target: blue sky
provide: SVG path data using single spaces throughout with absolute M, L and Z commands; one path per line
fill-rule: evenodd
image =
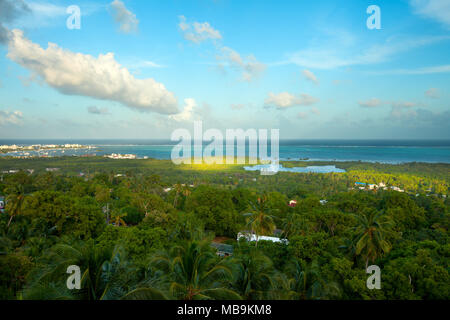
M 0 20 L 4 36 L 0 48 L 0 137 L 5 138 L 157 138 L 168 139 L 175 128 L 192 129 L 193 120 L 202 120 L 204 128 L 279 128 L 281 138 L 379 138 L 394 139 L 415 138 L 450 139 L 450 0 L 346 1 L 167 0 L 163 1 L 116 0 L 104 1 L 21 1 L 0 0 Z M 81 10 L 81 29 L 68 29 L 66 7 L 77 4 Z M 368 29 L 366 8 L 370 5 L 378 5 L 381 15 L 381 29 Z

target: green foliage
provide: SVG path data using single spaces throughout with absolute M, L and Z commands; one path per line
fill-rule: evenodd
M 117 161 L 98 157 L 90 158 L 13 159 L 0 158 L 0 166 L 5 169 L 24 169 L 17 174 L 7 174 L 0 182 L 0 191 L 7 200 L 6 212 L 0 215 L 0 299 L 231 299 L 446 299 L 450 298 L 449 251 L 450 200 L 447 196 L 450 179 L 449 166 L 444 164 L 408 164 L 396 165 L 355 162 L 335 163 L 293 162 L 284 165 L 298 166 L 332 164 L 345 169 L 347 173 L 307 174 L 282 172 L 273 176 L 261 176 L 256 172 L 245 172 L 239 164 L 226 169 L 219 167 L 174 166 L 170 161 L 149 159 Z M 237 233 L 248 229 L 259 235 L 274 235 L 287 238 L 289 243 L 235 241 Z M 82 290 L 67 290 L 67 265 L 79 265 L 82 272 Z M 366 267 L 370 262 L 381 267 L 381 290 L 368 290 Z M 354 186 L 356 181 L 401 187 L 405 193 L 385 189 L 360 190 Z M 219 257 L 211 241 L 230 244 L 234 248 L 232 257 Z M 62 168 L 56 173 L 45 172 L 46 167 Z M 287 205 L 292 198 L 298 201 L 294 208 Z M 30 168 L 36 170 L 32 175 L 24 170 Z
M 185 210 L 196 214 L 204 223 L 206 229 L 213 231 L 218 235 L 229 236 L 234 237 L 238 231 L 238 215 L 233 205 L 232 194 L 228 190 L 202 185 L 197 188 L 189 197 L 186 202 Z

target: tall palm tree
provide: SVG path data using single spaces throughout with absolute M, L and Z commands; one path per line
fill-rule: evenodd
M 263 195 L 262 197 L 258 198 L 256 202 L 249 202 L 251 211 L 243 215 L 247 217 L 247 225 L 252 233 L 256 234 L 256 247 L 257 245 L 259 236 L 267 234 L 272 235 L 276 227 L 274 221 L 274 216 L 270 214 L 272 210 L 267 206 L 267 196 Z
M 170 253 L 162 253 L 155 255 L 151 261 L 151 265 L 158 269 L 163 271 L 167 276 L 170 283 L 169 289 L 172 296 L 178 299 L 187 300 L 201 300 L 218 299 L 222 300 L 233 299 L 240 299 L 240 295 L 228 288 L 232 275 L 231 269 L 217 257 L 208 242 L 190 241 L 181 246 L 174 247 Z
M 179 183 L 178 183 L 174 185 L 174 189 L 175 193 L 173 203 L 173 207 L 176 208 L 178 201 L 179 196 L 182 192 L 183 188 L 181 184 Z
M 8 229 L 14 217 L 22 213 L 22 209 L 25 198 L 26 197 L 23 185 L 19 184 L 18 185 L 14 185 L 13 187 L 7 189 L 6 192 L 8 195 L 6 199 L 6 211 L 10 216 L 7 226 Z
M 386 253 L 390 251 L 391 247 L 390 243 L 384 238 L 391 233 L 390 229 L 392 226 L 392 222 L 387 217 L 383 215 L 383 212 L 378 212 L 373 210 L 365 214 L 354 215 L 357 221 L 357 225 L 354 229 L 356 233 L 354 241 L 355 245 L 355 255 L 361 255 L 365 261 L 366 269 L 370 260 L 372 262 L 381 257 Z

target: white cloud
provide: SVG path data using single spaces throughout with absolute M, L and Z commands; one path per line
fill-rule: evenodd
M 123 2 L 118 0 L 114 0 L 110 5 L 112 9 L 113 19 L 114 17 L 115 22 L 119 24 L 121 31 L 125 33 L 129 33 L 137 31 L 138 27 L 139 21 L 136 17 L 136 15 L 127 9 Z
M 88 112 L 92 114 L 101 115 L 107 115 L 109 114 L 109 110 L 106 108 L 99 108 L 95 106 L 89 106 L 88 108 Z
M 436 88 L 431 88 L 426 91 L 425 90 L 425 95 L 428 97 L 436 99 L 440 97 L 440 93 L 438 89 Z
M 224 46 L 221 50 L 222 54 L 221 56 L 217 56 L 217 60 L 219 61 L 219 66 L 223 68 L 228 66 L 237 70 L 241 73 L 242 80 L 249 82 L 255 79 L 260 77 L 266 69 L 266 65 L 262 63 L 257 61 L 253 55 L 249 55 L 246 59 L 243 59 L 239 53 L 232 49 Z
M 450 71 L 450 65 L 440 65 L 442 66 L 425 67 L 413 69 L 399 69 L 389 70 L 370 72 L 370 74 L 379 75 L 419 75 L 428 74 L 445 73 L 449 73 Z
M 216 40 L 222 38 L 221 33 L 217 30 L 212 27 L 208 22 L 198 23 L 200 22 L 187 23 L 185 16 L 182 15 L 178 17 L 180 21 L 179 24 L 179 28 L 183 33 L 186 40 L 193 42 L 197 44 L 209 39 Z
M 311 110 L 312 113 L 318 115 L 320 114 L 320 110 L 316 109 L 318 108 L 313 107 Z
M 393 107 L 400 108 L 410 108 L 415 107 L 421 105 L 421 104 L 413 102 L 406 101 L 404 102 L 394 102 L 392 103 Z
M 376 98 L 372 98 L 366 101 L 359 101 L 358 104 L 362 107 L 370 108 L 377 107 L 383 104 L 383 103 L 380 99 Z
M 397 106 L 393 106 L 390 115 L 391 119 L 397 120 L 402 119 L 409 119 L 413 118 L 417 116 L 417 114 L 415 110 L 406 110 L 405 112 L 404 108 Z
M 12 124 L 17 125 L 21 124 L 23 117 L 23 113 L 20 111 L 6 111 L 0 110 L 0 126 Z
M 33 2 L 29 1 L 27 4 L 29 8 L 30 8 L 34 15 L 37 15 L 43 18 L 50 18 L 60 16 L 67 16 L 66 9 L 66 7 L 50 3 L 42 2 Z
M 242 58 L 240 54 L 227 46 L 215 46 L 220 50 L 220 54 L 216 56 L 219 69 L 225 72 L 227 67 L 237 70 L 241 73 L 241 79 L 244 81 L 250 82 L 259 77 L 267 69 L 266 65 L 256 60 L 256 59 L 253 55 L 249 55 L 245 58 Z M 197 44 L 207 40 L 218 40 L 222 38 L 221 32 L 215 29 L 207 22 L 200 23 L 198 22 L 189 23 L 185 16 L 181 15 L 179 18 L 179 23 L 178 25 L 183 34 L 185 39 Z
M 308 106 L 313 104 L 319 101 L 318 99 L 311 96 L 307 94 L 302 94 L 298 96 L 293 95 L 287 92 L 283 92 L 276 94 L 271 92 L 265 100 L 265 105 L 269 107 L 275 107 L 278 109 L 284 109 L 296 106 Z
M 413 12 L 423 17 L 433 19 L 443 24 L 448 28 L 450 28 L 450 1 L 446 0 L 410 0 L 410 4 L 413 8 Z
M 392 108 L 390 114 L 390 118 L 394 120 L 408 120 L 417 119 L 417 117 L 419 110 L 426 111 L 422 109 L 414 109 L 415 107 L 419 107 L 424 105 L 421 103 L 414 102 L 408 101 L 401 101 L 399 102 L 391 102 Z
M 117 101 L 129 107 L 142 111 L 152 111 L 164 114 L 172 114 L 178 111 L 176 98 L 173 93 L 169 92 L 164 85 L 150 78 L 146 79 L 137 79 L 125 68 L 115 61 L 113 53 L 101 54 L 96 58 L 92 56 L 65 50 L 50 42 L 46 50 L 24 37 L 22 30 L 12 30 L 7 57 L 35 74 L 39 75 L 47 84 L 64 94 L 86 96 L 99 99 Z
M 378 107 L 382 105 L 386 105 L 391 104 L 393 108 L 409 108 L 416 107 L 422 105 L 421 103 L 412 102 L 408 101 L 383 101 L 377 98 L 372 98 L 366 101 L 358 101 L 358 104 L 362 107 L 369 108 L 373 108 Z
M 302 71 L 302 73 L 305 77 L 307 80 L 311 81 L 316 84 L 318 85 L 319 83 L 319 81 L 315 75 L 310 71 L 305 69 L 305 70 Z
M 356 48 L 343 46 L 339 43 L 330 42 L 322 46 L 304 49 L 289 55 L 287 60 L 277 63 L 279 65 L 292 63 L 302 67 L 317 69 L 333 69 L 343 67 L 348 67 L 354 65 L 366 65 L 382 63 L 387 61 L 397 54 L 403 52 L 416 48 L 448 40 L 450 40 L 450 36 L 423 36 L 425 37 L 408 38 L 404 39 L 398 38 L 391 38 L 381 44 L 372 45 L 361 49 L 361 45 Z M 352 53 L 352 49 L 357 49 L 356 53 Z
M 191 98 L 185 98 L 184 101 L 185 105 L 183 109 L 180 113 L 172 115 L 169 116 L 169 118 L 178 122 L 190 121 L 193 120 L 194 112 L 196 110 L 194 110 L 197 106 L 197 104 L 195 100 Z
M 165 67 L 152 61 L 142 61 L 136 65 L 134 66 L 137 68 L 161 68 Z

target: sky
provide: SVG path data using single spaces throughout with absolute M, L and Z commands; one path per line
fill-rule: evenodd
M 64 1 L 0 0 L 0 137 L 6 139 L 52 138 L 63 139 L 170 139 L 171 133 L 178 128 L 193 130 L 193 121 L 203 121 L 203 129 L 279 129 L 281 139 L 450 139 L 450 0 L 293 1 L 281 0 L 152 0 Z M 376 5 L 379 11 L 367 10 L 370 5 Z M 67 9 L 75 4 L 75 10 Z

